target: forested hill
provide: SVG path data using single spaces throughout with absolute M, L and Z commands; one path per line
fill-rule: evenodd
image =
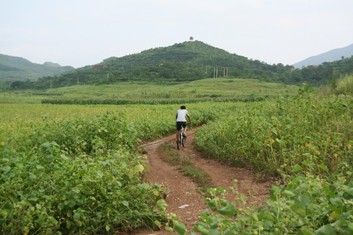
M 140 53 L 119 57 L 113 57 L 106 59 L 101 63 L 77 69 L 73 71 L 56 76 L 48 76 L 40 78 L 36 82 L 28 81 L 15 81 L 10 84 L 10 89 L 43 89 L 81 84 L 107 84 L 116 83 L 120 81 L 156 81 L 165 83 L 189 81 L 215 77 L 224 77 L 253 78 L 265 81 L 281 82 L 295 84 L 307 83 L 315 85 L 327 84 L 341 75 L 353 73 L 353 57 L 333 62 L 326 62 L 318 66 L 310 66 L 300 69 L 296 69 L 292 66 L 280 64 L 270 65 L 257 60 L 252 60 L 240 55 L 230 53 L 224 50 L 211 46 L 199 41 L 186 41 L 188 42 L 178 43 L 168 47 L 163 47 L 146 50 Z
M 98 64 L 77 69 L 73 72 L 54 77 L 46 77 L 42 78 L 34 85 L 38 88 L 42 88 L 66 86 L 77 84 L 106 84 L 115 83 L 121 81 L 141 80 L 148 81 L 189 81 L 212 77 L 236 77 L 257 78 L 265 80 L 276 80 L 276 74 L 280 71 L 288 71 L 291 67 L 280 64 L 276 65 L 271 65 L 255 60 L 251 60 L 243 56 L 229 53 L 222 49 L 216 48 L 199 41 L 186 41 L 188 42 L 178 43 L 168 47 L 163 47 L 146 50 L 140 53 L 119 57 L 111 57 Z
M 23 58 L 19 57 L 12 56 L 0 54 L 0 81 L 31 80 L 35 80 L 41 77 L 46 76 L 54 76 L 60 74 L 64 72 L 73 71 L 75 68 L 68 66 L 61 66 L 55 63 L 47 62 L 43 64 L 39 64 L 33 63 Z

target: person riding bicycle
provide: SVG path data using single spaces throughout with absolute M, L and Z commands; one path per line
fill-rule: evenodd
M 178 137 L 180 134 L 180 132 L 183 126 L 184 129 L 184 137 L 186 137 L 187 120 L 188 118 L 189 123 L 191 123 L 191 119 L 189 114 L 185 106 L 183 105 L 177 110 L 176 115 L 176 128 L 177 130 L 176 135 L 176 139 L 178 142 Z

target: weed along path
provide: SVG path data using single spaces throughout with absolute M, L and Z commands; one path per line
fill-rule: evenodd
M 168 205 L 168 212 L 176 214 L 179 219 L 186 225 L 189 231 L 198 220 L 200 215 L 206 208 L 205 199 L 201 192 L 201 188 L 212 187 L 221 187 L 227 189 L 230 187 L 235 187 L 239 193 L 247 195 L 248 200 L 247 203 L 252 203 L 261 204 L 264 198 L 268 196 L 268 192 L 272 182 L 267 182 L 259 183 L 252 172 L 248 170 L 240 168 L 234 168 L 209 159 L 202 158 L 202 155 L 196 150 L 195 145 L 194 135 L 198 128 L 188 129 L 186 147 L 176 151 L 175 138 L 175 134 L 163 138 L 155 141 L 143 144 L 142 146 L 147 153 L 148 163 L 148 168 L 144 175 L 144 180 L 153 183 L 165 185 L 167 193 L 166 201 Z M 146 231 L 136 233 L 139 234 L 169 234 L 164 231 Z M 230 194 L 226 196 L 230 200 L 235 197 Z M 193 177 L 198 174 L 200 177 Z M 236 183 L 233 182 L 236 178 Z

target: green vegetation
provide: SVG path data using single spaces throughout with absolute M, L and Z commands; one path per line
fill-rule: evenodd
M 338 98 L 316 99 L 311 96 L 302 95 L 293 99 L 282 98 L 275 101 L 269 101 L 230 110 L 228 115 L 204 128 L 197 133 L 197 144 L 199 149 L 206 151 L 209 156 L 232 164 L 245 166 L 250 165 L 257 170 L 273 175 L 283 174 L 287 175 L 294 174 L 293 170 L 303 169 L 307 172 L 322 176 L 325 172 L 336 172 L 349 147 L 353 133 L 352 129 L 353 103 L 352 99 Z
M 333 88 L 334 90 L 333 92 L 337 95 L 348 95 L 352 96 L 353 94 L 353 76 L 346 76 L 341 79 L 337 81 Z
M 353 174 L 351 170 L 351 163 L 353 159 L 353 124 L 352 120 L 353 112 L 353 100 L 351 96 L 336 96 L 320 97 L 306 93 L 304 87 L 297 97 L 266 102 L 259 104 L 248 104 L 241 108 L 229 110 L 229 117 L 232 112 L 233 117 L 218 119 L 197 133 L 197 146 L 211 157 L 232 164 L 249 166 L 258 171 L 280 176 L 283 182 L 281 186 L 273 186 L 270 192 L 271 198 L 267 200 L 265 206 L 258 208 L 237 208 L 234 203 L 225 200 L 221 190 L 209 190 L 212 195 L 208 201 L 208 205 L 211 210 L 201 215 L 199 223 L 194 227 L 194 231 L 204 234 L 335 234 L 351 234 L 353 230 L 353 202 Z M 243 203 L 243 196 L 235 194 L 238 203 Z
M 353 196 L 352 191 L 351 174 L 344 177 L 339 174 L 336 178 L 329 181 L 312 175 L 305 175 L 298 177 L 293 177 L 287 185 L 281 186 L 273 186 L 270 192 L 272 197 L 266 201 L 266 205 L 259 208 L 255 208 L 243 207 L 239 208 L 235 207 L 233 203 L 224 199 L 223 190 L 211 189 L 209 191 L 212 195 L 208 201 L 209 211 L 200 215 L 200 221 L 194 226 L 193 230 L 203 235 L 210 234 L 279 234 L 307 234 L 311 235 L 318 234 L 322 235 L 341 234 L 345 235 L 352 234 L 353 230 L 352 216 L 353 216 L 352 200 Z M 235 195 L 236 199 L 236 203 L 244 203 L 242 195 Z
M 343 76 L 353 74 L 353 55 L 352 57 L 343 59 L 337 61 L 331 62 L 326 62 L 317 66 L 308 66 L 301 69 L 295 69 L 291 71 L 289 75 L 281 81 L 300 84 L 301 83 L 308 83 L 312 85 L 323 85 L 330 84 L 334 80 L 341 75 Z
M 160 199 L 161 189 L 156 186 L 150 186 L 142 183 L 140 177 L 143 167 L 138 158 L 131 153 L 136 137 L 137 132 L 129 132 L 129 136 L 123 134 L 131 130 L 131 126 L 118 116 L 109 114 L 100 117 L 55 123 L 48 122 L 43 129 L 37 129 L 29 136 L 17 139 L 8 146 L 1 146 L 1 186 L 0 202 L 1 214 L 0 218 L 1 230 L 2 234 L 37 233 L 44 234 L 61 232 L 67 234 L 108 232 L 119 228 L 124 231 L 136 228 L 142 225 L 151 227 L 155 226 L 154 221 L 163 221 L 163 215 L 158 213 L 156 201 Z
M 137 146 L 140 141 L 156 138 L 173 132 L 176 105 L 47 105 L 40 103 L 42 99 L 75 100 L 176 100 L 185 99 L 192 100 L 213 98 L 226 99 L 253 97 L 268 97 L 261 102 L 215 102 L 187 103 L 195 125 L 208 124 L 196 134 L 197 146 L 209 156 L 230 164 L 250 167 L 256 171 L 280 177 L 283 185 L 274 185 L 270 191 L 271 197 L 263 207 L 234 207 L 245 200 L 243 195 L 235 194 L 236 202 L 228 202 L 223 197 L 225 189 L 209 189 L 208 210 L 200 216 L 200 222 L 194 226 L 194 230 L 202 234 L 351 234 L 353 230 L 353 184 L 351 166 L 353 159 L 352 121 L 353 109 L 351 75 L 331 82 L 329 93 L 317 95 L 304 86 L 298 91 L 298 87 L 257 81 L 225 78 L 200 80 L 182 84 L 123 83 L 101 86 L 76 86 L 38 91 L 9 91 L 0 93 L 0 164 L 0 232 L 6 234 L 49 234 L 53 233 L 82 234 L 113 233 L 117 231 L 127 232 L 145 226 L 156 228 L 166 225 L 170 219 L 165 210 L 164 192 L 159 185 L 149 185 L 141 181 L 141 173 L 145 167 Z M 173 219 L 175 229 L 182 234 L 185 230 L 185 226 Z M 198 176 L 196 171 L 185 166 L 185 174 Z
M 38 104 L 19 105 L 3 105 L 9 113 L 1 113 L 2 119 L 0 149 L 0 232 L 6 234 L 30 233 L 47 234 L 53 233 L 82 234 L 112 233 L 116 231 L 128 231 L 143 227 L 157 228 L 167 222 L 162 198 L 165 193 L 160 186 L 143 183 L 140 176 L 144 168 L 143 161 L 137 152 L 139 140 L 146 140 L 170 133 L 174 130 L 174 106 L 128 106 L 124 107 L 108 106 L 45 106 Z M 204 114 L 211 104 L 193 107 L 193 120 L 196 126 L 210 119 L 215 119 L 213 112 Z

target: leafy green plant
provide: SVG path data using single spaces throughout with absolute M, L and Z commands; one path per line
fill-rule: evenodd
M 167 219 L 158 208 L 157 201 L 163 197 L 163 189 L 156 185 L 151 185 L 141 182 L 141 174 L 144 168 L 139 158 L 134 154 L 136 144 L 138 143 L 137 132 L 132 125 L 127 124 L 123 118 L 108 113 L 93 119 L 79 119 L 65 122 L 51 123 L 43 129 L 37 129 L 27 141 L 20 139 L 16 149 L 1 145 L 0 190 L 0 231 L 5 234 L 30 233 L 63 233 L 67 234 L 88 233 L 112 233 L 116 230 L 127 231 L 143 226 L 156 227 Z
M 208 205 L 211 210 L 200 215 L 200 222 L 193 227 L 194 231 L 204 234 L 312 234 L 351 234 L 353 230 L 352 218 L 353 214 L 351 181 L 344 177 L 338 177 L 332 182 L 310 175 L 293 177 L 286 186 L 275 186 L 270 190 L 271 198 L 266 201 L 266 205 L 257 209 L 246 207 L 236 207 L 235 204 L 223 199 L 222 195 L 216 190 L 212 190 L 212 197 L 208 200 Z M 236 197 L 238 202 L 242 203 L 241 197 Z
M 293 174 L 297 166 L 308 172 L 325 175 L 339 170 L 339 162 L 351 159 L 347 153 L 351 147 L 352 121 L 353 112 L 351 99 L 330 98 L 322 99 L 317 99 L 309 95 L 305 95 L 292 99 L 279 99 L 275 102 L 264 102 L 260 104 L 256 104 L 234 111 L 230 109 L 229 113 L 234 112 L 234 115 L 218 120 L 199 131 L 196 136 L 196 145 L 209 156 L 232 164 L 245 166 L 250 165 L 255 169 L 274 175 L 280 175 Z

